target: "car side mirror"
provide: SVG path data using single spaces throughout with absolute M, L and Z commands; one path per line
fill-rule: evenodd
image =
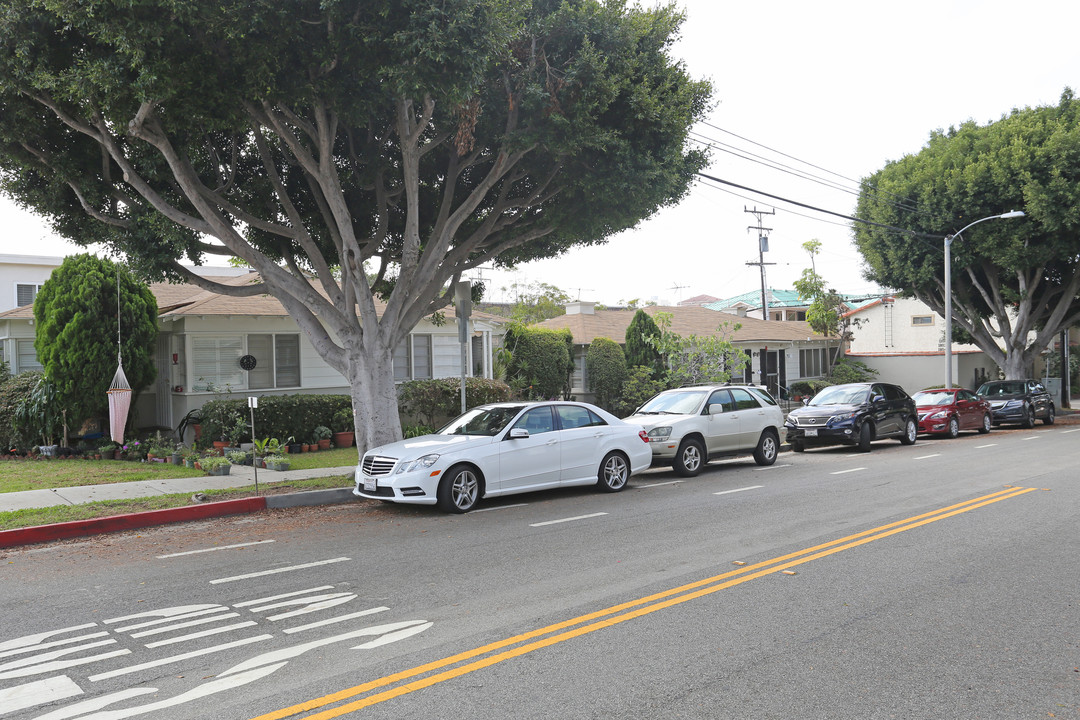
M 804 397 L 801 402 L 803 406 L 808 406 L 810 398 Z
M 885 401 L 885 397 L 880 395 L 877 395 L 872 398 L 872 403 L 877 404 L 875 403 L 883 402 Z
M 525 428 L 515 427 L 510 430 L 508 437 L 508 439 L 526 439 L 530 437 L 529 431 Z

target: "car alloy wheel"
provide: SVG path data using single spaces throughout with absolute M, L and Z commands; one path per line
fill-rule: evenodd
M 905 445 L 913 445 L 917 441 L 918 429 L 916 421 L 911 418 L 907 418 L 905 426 L 905 433 L 901 438 L 901 443 Z
M 679 447 L 674 464 L 674 469 L 679 476 L 690 477 L 698 474 L 704 462 L 704 448 L 700 441 L 693 439 L 685 439 Z
M 609 492 L 618 492 L 626 486 L 629 476 L 629 466 L 625 457 L 616 452 L 611 452 L 603 459 L 598 475 L 598 486 L 601 490 Z
M 755 461 L 758 465 L 765 466 L 771 465 L 775 462 L 778 451 L 778 440 L 771 430 L 767 430 L 762 433 L 757 446 L 754 451 L 754 457 Z
M 478 500 L 480 487 L 479 479 L 474 471 L 466 467 L 457 467 L 452 469 L 445 474 L 439 485 L 437 494 L 439 508 L 447 512 L 464 513 L 472 509 Z
M 954 438 L 958 437 L 959 433 L 959 425 L 958 421 L 956 417 L 951 417 L 949 420 L 947 432 L 948 437 Z

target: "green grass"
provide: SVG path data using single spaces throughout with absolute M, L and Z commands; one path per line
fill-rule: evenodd
M 291 470 L 335 467 L 356 466 L 360 460 L 356 446 L 349 448 L 337 448 L 316 452 L 288 454 L 284 456 L 289 462 Z
M 5 530 L 123 514 L 191 505 L 191 493 L 181 493 L 134 499 L 102 501 L 77 505 L 64 505 L 42 508 L 36 508 L 0 513 L 0 530 Z M 353 481 L 349 475 L 328 477 L 260 485 L 260 495 L 323 489 L 349 487 Z M 254 485 L 235 488 L 203 491 L 211 501 L 220 501 L 256 495 Z
M 206 474 L 201 471 L 167 463 L 147 463 L 107 460 L 58 459 L 38 459 L 0 460 L 0 493 L 55 488 L 170 478 L 197 477 Z

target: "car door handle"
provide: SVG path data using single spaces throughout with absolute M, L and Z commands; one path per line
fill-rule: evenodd
M 550 446 L 557 444 L 557 440 L 553 439 L 550 440 L 546 442 L 545 441 L 545 445 Z

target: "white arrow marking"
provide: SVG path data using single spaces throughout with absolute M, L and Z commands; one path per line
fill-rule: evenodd
M 333 559 L 280 568 L 224 578 L 211 580 L 209 584 L 218 584 L 282 573 L 288 572 L 337 563 L 352 560 L 346 556 Z
M 108 705 L 134 697 L 158 692 L 158 688 L 130 688 L 125 690 L 101 696 L 59 709 L 34 719 L 37 720 L 63 720 L 97 710 Z
M 96 682 L 127 674 L 138 672 L 142 670 L 182 661 L 188 659 L 227 650 L 256 642 L 273 639 L 272 635 L 267 634 L 244 639 L 179 655 L 172 656 L 141 664 L 127 667 L 87 677 L 90 682 Z
M 82 689 L 67 676 L 58 676 L 50 678 L 0 690 L 0 714 L 13 712 L 49 702 L 53 702 L 82 694 Z
M 26 636 L 10 640 L 0 643 L 0 651 L 4 651 L 13 648 L 19 648 L 37 645 L 43 640 L 54 635 L 96 627 L 96 623 L 89 623 L 59 630 L 49 631 Z

